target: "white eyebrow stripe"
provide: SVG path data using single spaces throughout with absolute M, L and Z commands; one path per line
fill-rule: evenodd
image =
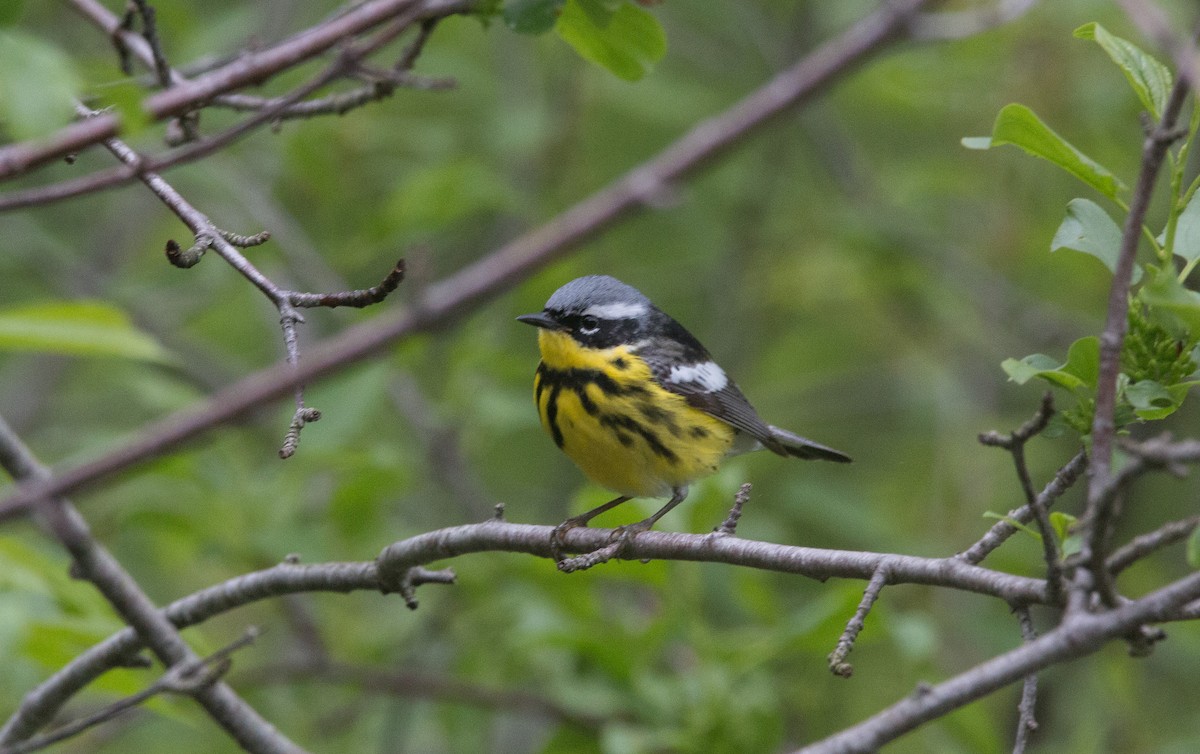
M 727 376 L 720 366 L 711 361 L 693 364 L 677 365 L 672 368 L 668 376 L 668 380 L 676 384 L 691 383 L 697 384 L 706 392 L 716 392 L 728 386 L 728 380 Z
M 634 318 L 647 314 L 648 309 L 646 305 L 642 303 L 619 302 L 609 304 L 593 305 L 582 313 L 586 316 L 592 316 L 606 320 L 616 320 Z

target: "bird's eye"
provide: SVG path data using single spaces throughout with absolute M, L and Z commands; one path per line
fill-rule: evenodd
M 599 320 L 594 316 L 588 315 L 581 318 L 579 329 L 580 333 L 586 335 L 592 335 L 598 332 L 599 328 Z

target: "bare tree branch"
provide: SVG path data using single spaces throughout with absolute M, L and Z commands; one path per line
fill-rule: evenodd
M 184 113 L 205 103 L 214 97 L 250 85 L 258 85 L 271 77 L 399 15 L 408 12 L 416 21 L 464 12 L 473 7 L 468 0 L 367 0 L 341 15 L 322 23 L 275 46 L 241 55 L 230 63 L 191 81 L 183 82 L 150 96 L 143 101 L 143 110 L 151 119 L 158 120 Z M 0 180 L 20 175 L 41 164 L 116 136 L 121 131 L 118 115 L 108 113 L 89 120 L 67 126 L 45 138 L 32 142 L 22 142 L 0 148 Z
M 927 722 L 1047 667 L 1094 653 L 1112 639 L 1120 638 L 1147 623 L 1172 619 L 1185 604 L 1200 597 L 1200 574 L 1192 574 L 1147 596 L 1102 613 L 1074 612 L 1056 628 L 1037 639 L 984 662 L 940 684 L 920 688 L 913 694 L 864 721 L 798 751 L 807 754 L 841 754 L 874 752 L 886 743 Z
M 1127 327 L 1129 294 L 1135 257 L 1156 179 L 1170 144 L 1179 138 L 1175 124 L 1190 88 L 1186 77 L 1180 77 L 1171 90 L 1160 122 L 1148 129 L 1142 148 L 1141 167 L 1124 225 L 1121 245 L 1109 293 L 1105 325 L 1100 337 L 1100 355 L 1093 424 L 1091 429 L 1092 447 L 1087 494 L 1087 506 L 1083 524 L 1084 540 L 1078 561 L 1091 569 L 1095 588 L 1108 595 L 1108 573 L 1104 566 L 1113 502 L 1117 496 L 1110 488 L 1112 473 L 1112 455 L 1115 430 L 1114 417 L 1121 350 Z
M 161 611 L 163 618 L 179 629 L 198 624 L 213 616 L 259 600 L 304 592 L 348 592 L 358 590 L 381 590 L 375 563 L 330 563 L 319 565 L 301 565 L 290 559 L 272 568 L 235 578 L 178 600 Z M 83 688 L 109 669 L 124 666 L 144 645 L 138 633 L 129 627 L 82 653 L 40 685 L 25 695 L 19 707 L 0 729 L 0 745 L 26 739 L 51 720 L 58 710 Z M 408 574 L 412 584 L 454 583 L 453 571 L 430 571 L 422 569 Z
M 93 583 L 114 608 L 166 667 L 182 667 L 202 661 L 115 558 L 94 539 L 86 522 L 70 502 L 60 497 L 42 499 L 38 512 L 73 558 L 75 568 L 81 577 Z M 269 754 L 288 754 L 303 751 L 260 716 L 225 683 L 218 680 L 194 691 L 193 695 L 215 721 L 247 751 Z M 47 477 L 49 473 L 0 417 L 0 463 L 15 479 Z M 8 744 L 20 739 L 11 737 L 7 725 L 0 735 L 0 744 Z
M 1156 530 L 1136 537 L 1124 546 L 1113 552 L 1106 561 L 1106 568 L 1114 577 L 1129 566 L 1156 551 L 1188 537 L 1200 524 L 1200 514 L 1185 519 L 1168 523 Z
M 323 71 L 283 96 L 259 101 L 259 107 L 252 108 L 254 115 L 214 136 L 202 138 L 192 132 L 178 142 L 193 142 L 157 157 L 139 157 L 137 161 L 57 183 L 0 196 L 0 212 L 48 203 L 122 185 L 137 180 L 146 172 L 157 172 L 203 158 L 233 143 L 266 124 L 275 122 L 304 97 L 361 68 L 363 60 L 420 20 L 422 9 L 418 7 L 399 15 L 372 39 L 361 44 L 343 46 L 335 58 Z M 99 118 L 105 114 L 84 110 L 84 117 Z M 405 72 L 382 73 L 384 82 Z M 421 22 L 422 40 L 432 26 Z M 384 86 L 377 81 L 372 90 Z
M 1032 511 L 1034 519 L 1038 524 L 1047 572 L 1047 578 L 1056 602 L 1062 590 L 1062 571 L 1055 532 L 1050 522 L 1048 510 L 1049 500 L 1035 493 L 1025 457 L 1025 446 L 1028 441 L 1043 431 L 1054 414 L 1053 394 L 1047 390 L 1035 415 L 1018 429 L 1007 435 L 993 431 L 979 435 L 981 444 L 1007 449 L 1010 453 L 1027 503 L 1026 508 Z
M 0 754 L 25 754 L 36 751 L 80 734 L 90 728 L 109 721 L 131 710 L 157 695 L 165 693 L 192 694 L 204 687 L 208 686 L 227 673 L 231 666 L 230 655 L 235 651 L 251 643 L 258 635 L 257 630 L 252 628 L 236 641 L 195 662 L 187 662 L 171 666 L 155 683 L 142 691 L 124 698 L 92 714 L 56 728 L 49 733 L 31 738 L 13 745 L 0 745 Z
M 859 605 L 839 639 L 835 648 L 828 658 L 830 670 L 833 674 L 847 679 L 853 674 L 853 666 L 845 660 L 853 646 L 855 641 L 865 624 L 865 620 L 883 588 L 889 582 L 889 574 L 885 566 L 881 566 L 870 578 Z
M 1045 581 L 1007 574 L 963 562 L 958 557 L 928 558 L 896 554 L 818 549 L 747 540 L 734 536 L 648 531 L 630 539 L 621 555 L 628 560 L 677 560 L 724 563 L 805 576 L 823 581 L 832 577 L 870 579 L 882 568 L 888 572 L 888 584 L 934 584 L 997 597 L 1011 603 L 1046 603 L 1048 596 Z M 405 582 L 409 570 L 446 558 L 476 552 L 502 550 L 552 558 L 551 527 L 491 521 L 433 531 L 389 545 L 377 558 L 380 580 L 385 590 L 407 597 Z M 571 552 L 593 552 L 607 543 L 613 530 L 581 527 L 563 533 L 563 550 Z
M 513 524 L 497 520 L 434 531 L 389 545 L 374 563 L 335 563 L 305 566 L 290 562 L 231 580 L 174 602 L 163 611 L 165 618 L 181 629 L 254 601 L 301 592 L 371 590 L 400 593 L 411 607 L 416 605 L 411 589 L 423 583 L 449 583 L 454 573 L 431 571 L 422 566 L 448 558 L 476 552 L 521 552 L 551 559 L 550 527 Z M 803 548 L 711 534 L 689 534 L 649 531 L 630 541 L 629 558 L 720 562 L 826 580 L 831 577 L 870 579 L 884 567 L 892 584 L 933 584 L 994 596 L 1011 603 L 1044 603 L 1048 594 L 1044 581 L 992 571 L 954 558 L 933 559 L 902 555 Z M 0 742 L 21 739 L 45 723 L 63 703 L 101 673 L 125 660 L 141 646 L 137 633 L 127 629 L 85 652 L 25 697 L 22 706 L 0 732 Z M 565 547 L 574 552 L 594 551 L 606 542 L 612 530 L 581 528 L 565 533 Z
M 1028 673 L 1024 679 L 1021 697 L 1018 706 L 1018 722 L 1016 734 L 1014 738 L 1013 754 L 1024 754 L 1028 744 L 1029 737 L 1038 727 L 1036 720 L 1036 703 L 1038 687 L 1038 677 L 1036 673 Z M 1029 607 L 1025 605 L 1017 607 L 1014 611 L 1018 618 L 1023 641 L 1027 643 L 1035 641 L 1037 637 Z

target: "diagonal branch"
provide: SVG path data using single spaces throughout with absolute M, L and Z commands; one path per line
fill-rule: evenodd
M 804 754 L 842 754 L 875 752 L 886 743 L 925 723 L 1047 667 L 1094 653 L 1109 641 L 1123 637 L 1143 624 L 1170 619 L 1187 603 L 1200 597 L 1200 574 L 1192 574 L 1149 595 L 1103 613 L 1074 613 L 1048 633 L 1015 649 L 986 661 L 940 684 L 925 687 L 866 720 L 800 750 Z
M 0 744 L 0 754 L 24 754 L 42 749 L 80 734 L 92 727 L 107 722 L 144 703 L 155 696 L 166 693 L 193 694 L 200 688 L 210 685 L 225 674 L 231 666 L 230 654 L 254 641 L 258 634 L 256 629 L 251 628 L 239 639 L 209 655 L 194 662 L 186 662 L 171 666 L 158 680 L 146 689 L 119 700 L 89 715 L 58 727 L 48 733 L 11 745 Z
M 108 551 L 94 539 L 86 522 L 70 502 L 60 497 L 43 499 L 38 510 L 54 534 L 71 554 L 76 571 L 95 586 L 167 668 L 197 663 L 201 660 L 130 575 Z M 303 751 L 280 733 L 245 702 L 224 682 L 218 680 L 195 690 L 192 694 L 214 720 L 249 752 L 289 754 Z M 49 473 L 5 422 L 0 417 L 0 464 L 15 478 L 45 478 Z M 0 736 L 0 744 L 11 743 L 16 740 L 7 726 Z
M 1019 530 L 1007 518 L 1025 525 L 1035 517 L 1034 507 L 1028 504 L 1010 512 L 1005 519 L 998 522 L 977 542 L 957 556 L 968 563 L 977 564 Z M 1061 467 L 1054 477 L 1037 497 L 1036 502 L 1037 507 L 1045 510 L 1072 486 L 1087 466 L 1088 458 L 1085 450 L 1081 449 L 1068 463 Z
M 380 590 L 380 584 L 374 563 L 330 563 L 319 565 L 302 565 L 290 560 L 272 568 L 238 577 L 175 601 L 161 611 L 162 617 L 178 629 L 198 624 L 213 616 L 259 600 L 304 592 L 348 592 L 356 590 Z M 68 700 L 109 669 L 125 665 L 144 645 L 138 633 L 128 627 L 82 653 L 40 685 L 24 696 L 20 705 L 0 730 L 0 744 L 26 739 L 51 720 Z M 453 583 L 454 572 L 420 571 L 409 575 L 414 584 L 433 583 Z
M 418 20 L 465 12 L 473 6 L 469 0 L 368 0 L 342 14 L 274 46 L 240 56 L 230 63 L 193 80 L 184 82 L 146 98 L 142 104 L 144 112 L 154 121 L 185 113 L 218 96 L 249 85 L 257 85 L 280 73 L 400 14 L 409 12 Z M 121 125 L 118 115 L 107 113 L 93 119 L 69 125 L 50 135 L 32 142 L 22 142 L 0 148 L 0 180 L 20 175 L 42 164 L 118 135 Z

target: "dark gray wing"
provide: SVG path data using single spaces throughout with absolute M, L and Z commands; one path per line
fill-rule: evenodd
M 668 337 L 654 337 L 638 353 L 647 361 L 657 382 L 664 388 L 684 397 L 690 405 L 730 425 L 754 438 L 773 451 L 785 456 L 787 452 L 773 435 L 770 427 L 760 416 L 737 386 L 713 360 L 710 354 L 686 329 L 668 317 L 669 322 L 659 324 Z
M 648 363 L 657 382 L 664 388 L 684 397 L 690 405 L 728 424 L 755 439 L 764 447 L 781 456 L 847 462 L 851 460 L 846 454 L 788 431 L 766 424 L 737 386 L 715 362 L 707 351 L 687 330 L 661 312 L 654 312 L 668 321 L 658 323 L 668 337 L 651 338 L 639 353 Z

